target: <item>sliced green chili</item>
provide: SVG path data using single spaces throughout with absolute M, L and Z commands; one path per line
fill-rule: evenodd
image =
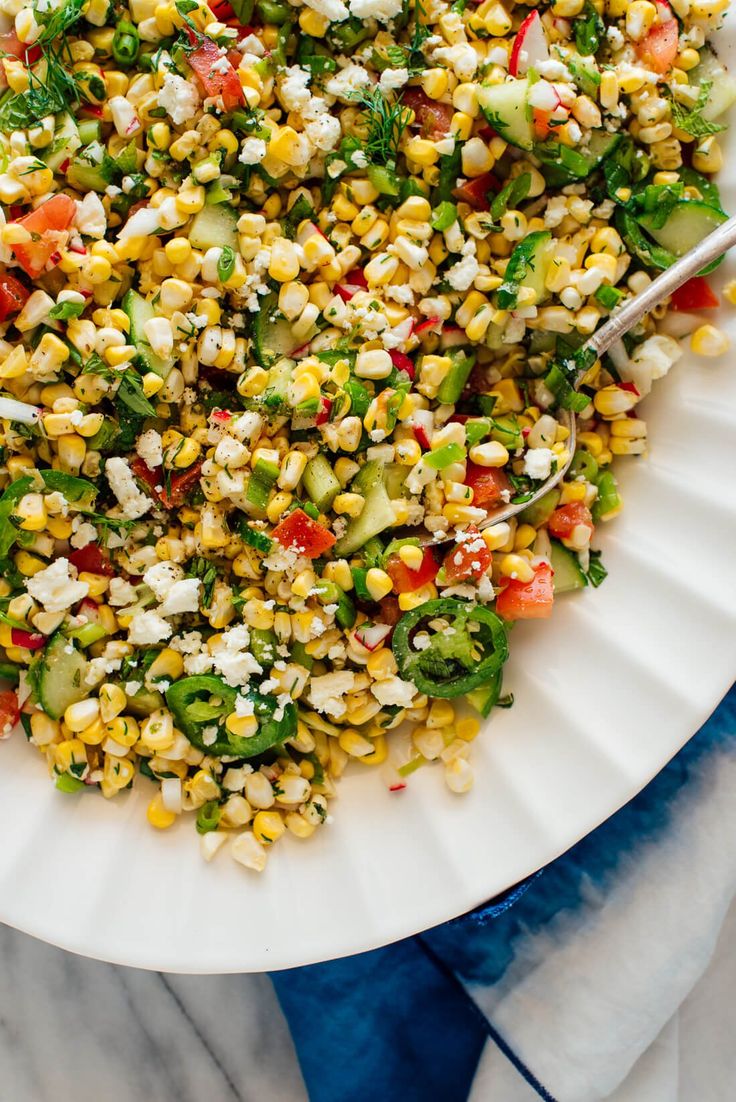
M 252 704 L 255 716 L 259 724 L 257 732 L 251 737 L 233 735 L 225 726 L 226 718 L 234 712 L 238 690 L 228 685 L 220 678 L 209 673 L 184 678 L 174 683 L 166 692 L 167 703 L 175 719 L 177 727 L 197 749 L 210 756 L 251 758 L 275 747 L 296 733 L 297 718 L 295 705 L 285 705 L 281 718 L 277 719 L 275 713 L 279 705 L 275 697 L 265 696 L 250 690 L 243 693 Z
M 112 44 L 113 57 L 118 64 L 126 66 L 133 65 L 137 58 L 140 47 L 140 41 L 138 29 L 130 22 L 122 20 L 117 25 Z
M 412 682 L 420 692 L 434 697 L 451 698 L 466 694 L 480 685 L 488 684 L 509 656 L 505 624 L 488 608 L 453 598 L 441 598 L 429 601 L 406 613 L 396 624 L 391 645 L 402 677 Z M 418 631 L 422 633 L 422 648 L 416 647 L 415 640 Z

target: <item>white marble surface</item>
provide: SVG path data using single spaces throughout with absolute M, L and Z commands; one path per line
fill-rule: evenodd
M 286 1025 L 267 975 L 180 976 L 127 969 L 80 958 L 0 925 L 0 1099 L 4 1102 L 252 1102 L 306 1102 L 306 1095 Z

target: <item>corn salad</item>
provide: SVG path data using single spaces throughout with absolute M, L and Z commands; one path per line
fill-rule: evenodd
M 381 768 L 388 787 L 398 792 L 415 769 L 438 762 L 451 792 L 472 788 L 471 744 L 501 693 L 510 622 L 550 616 L 556 596 L 602 582 L 606 571 L 590 543 L 596 527 L 622 508 L 612 460 L 647 453 L 647 428 L 635 407 L 678 358 L 683 334 L 701 356 L 722 355 L 729 343 L 703 312 L 718 302 L 703 276 L 692 281 L 600 361 L 584 362 L 582 386 L 575 387 L 576 352 L 614 308 L 725 219 L 714 177 L 722 165 L 720 137 L 736 85 L 706 43 L 728 0 L 562 0 L 533 7 L 508 0 L 128 0 L 0 0 L 0 647 L 2 738 L 19 719 L 62 793 L 96 787 L 105 798 L 154 782 L 147 819 L 160 830 L 192 812 L 206 860 L 224 845 L 245 868 L 263 870 L 270 846 L 287 832 L 305 839 L 327 820 L 337 781 L 350 761 Z M 499 506 L 525 502 L 570 455 L 561 409 L 578 415 L 577 449 L 563 483 L 509 522 L 492 523 Z

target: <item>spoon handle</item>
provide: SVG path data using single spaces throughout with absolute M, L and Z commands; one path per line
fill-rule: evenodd
M 586 347 L 592 349 L 599 356 L 605 352 L 647 314 L 689 279 L 736 244 L 736 217 L 732 217 L 719 226 L 692 249 L 659 275 L 642 291 L 624 302 L 622 306 L 613 313 L 609 319 L 586 343 Z

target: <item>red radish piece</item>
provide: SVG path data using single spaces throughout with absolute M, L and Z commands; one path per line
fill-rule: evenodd
M 540 63 L 549 60 L 549 48 L 540 16 L 538 10 L 533 10 L 522 22 L 514 40 L 510 58 L 509 71 L 514 78 L 525 75 L 529 68 L 536 68 Z
M 213 420 L 220 422 L 228 422 L 233 416 L 230 411 L 226 410 L 216 409 L 211 414 Z
M 442 320 L 437 316 L 433 316 L 419 322 L 414 321 L 412 325 L 412 335 L 422 336 L 430 331 L 436 332 L 440 332 L 442 328 Z
M 21 629 L 11 628 L 11 637 L 12 645 L 30 650 L 37 650 L 44 646 L 46 642 L 46 638 L 43 634 L 30 632 Z
M 647 68 L 660 75 L 666 74 L 671 68 L 677 55 L 678 47 L 678 26 L 676 20 L 669 19 L 653 26 L 648 33 L 636 46 L 636 50 L 643 65 Z
M 367 651 L 372 652 L 378 649 L 391 632 L 391 626 L 382 623 L 365 622 L 355 629 L 354 637 Z
M 654 0 L 657 8 L 660 23 L 664 23 L 675 19 L 675 16 L 669 3 L 665 0 Z
M 389 353 L 393 366 L 398 370 L 403 371 L 413 380 L 415 376 L 415 366 L 409 356 L 397 350 L 390 350 Z
M 423 450 L 430 450 L 431 444 L 423 425 L 419 424 L 412 425 L 412 427 L 415 438 Z
M 464 330 L 458 326 L 447 326 L 443 328 L 440 340 L 440 346 L 443 350 L 468 344 L 468 339 Z
M 316 415 L 315 424 L 320 425 L 329 421 L 330 415 L 333 404 L 333 400 L 322 395 L 320 398 L 321 404 L 320 408 Z

